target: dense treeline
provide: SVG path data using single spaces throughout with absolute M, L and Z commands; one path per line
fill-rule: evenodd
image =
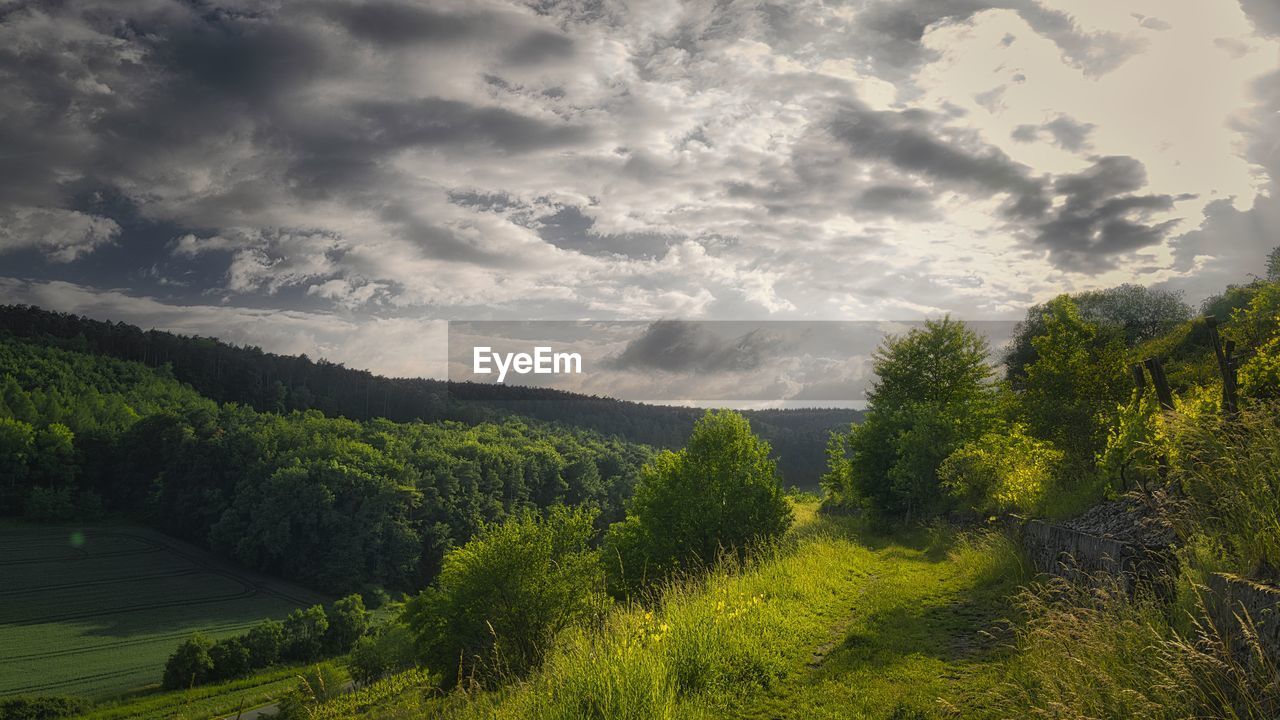
M 1170 384 L 1178 417 L 1202 418 L 1210 434 L 1224 432 L 1215 426 L 1224 388 L 1213 340 L 1215 332 L 1235 346 L 1241 406 L 1266 415 L 1280 395 L 1280 276 L 1231 287 L 1204 302 L 1198 316 L 1173 293 L 1130 285 L 1058 297 L 1030 309 L 1004 353 L 1004 377 L 1000 379 L 984 340 L 962 324 L 946 318 L 885 342 L 875 356 L 876 377 L 865 422 L 833 438 L 829 448 L 830 469 L 824 481 L 831 502 L 866 506 L 888 516 L 970 511 L 985 513 L 1013 511 L 1065 515 L 1140 485 L 1152 485 L 1169 472 L 1176 434 L 1158 407 L 1149 371 L 1144 370 L 1146 393 L 1135 386 L 1133 366 L 1153 357 L 1161 362 Z
M 250 566 L 330 591 L 381 585 L 410 590 L 434 577 L 445 549 L 470 537 L 483 523 L 497 521 L 520 509 L 565 504 L 596 508 L 602 524 L 619 519 L 639 468 L 651 453 L 647 448 L 591 434 L 534 426 L 514 418 L 476 425 L 328 418 L 316 410 L 264 414 L 242 404 L 213 402 L 166 374 L 143 365 L 8 339 L 0 342 L 0 461 L 5 479 L 0 488 L 1 510 L 26 512 L 35 519 L 64 520 L 112 509 L 135 515 L 154 527 L 204 545 Z
M 387 378 L 320 359 L 272 354 L 255 347 L 239 347 L 211 338 L 185 336 L 155 330 L 147 331 L 125 323 L 102 321 L 20 305 L 0 306 L 0 333 L 69 350 L 99 354 L 161 368 L 215 402 L 236 402 L 266 413 L 317 410 L 328 416 L 362 420 L 380 417 L 399 422 L 453 420 L 466 423 L 499 422 L 506 417 L 521 416 L 617 436 L 628 441 L 668 448 L 678 448 L 688 436 L 701 412 L 691 408 L 658 406 L 560 391 L 509 386 L 447 383 L 439 380 Z M 858 414 L 850 410 L 769 410 L 744 413 L 780 456 L 780 470 L 789 484 L 813 487 L 823 470 L 822 448 L 830 431 L 854 421 Z

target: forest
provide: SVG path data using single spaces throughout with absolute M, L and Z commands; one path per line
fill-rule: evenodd
M 467 426 L 456 421 L 398 423 L 383 419 L 359 420 L 327 417 L 318 410 L 265 413 L 235 402 L 216 403 L 173 377 L 168 370 L 9 338 L 0 340 L 0 459 L 4 464 L 1 509 L 42 521 L 90 520 L 107 512 L 122 513 L 254 568 L 332 592 L 375 588 L 412 589 L 434 578 L 445 548 L 469 538 L 481 524 L 498 520 L 521 508 L 578 503 L 598 509 L 602 522 L 618 518 L 640 467 L 652 454 L 646 446 L 512 418 Z
M 234 402 L 264 412 L 319 411 L 327 416 L 363 420 L 382 418 L 397 422 L 454 420 L 462 423 L 499 422 L 508 415 L 540 420 L 655 447 L 676 448 L 684 442 L 700 413 L 693 408 L 654 405 L 545 389 L 449 382 L 422 378 L 388 378 L 321 359 L 273 354 L 256 347 L 239 347 L 214 338 L 194 337 L 50 311 L 27 305 L 0 305 L 0 328 L 9 336 L 53 347 L 128 360 L 166 371 L 204 396 L 219 403 Z M 793 410 L 754 410 L 745 412 L 755 428 L 779 452 L 781 473 L 788 484 L 815 489 L 823 469 L 822 450 L 830 431 L 858 419 L 857 410 L 797 409 Z

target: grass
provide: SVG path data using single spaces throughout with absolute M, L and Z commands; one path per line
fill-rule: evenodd
M 1186 492 L 1185 510 L 1178 519 L 1182 534 L 1202 544 L 1211 543 L 1221 547 L 1224 567 L 1238 573 L 1273 581 L 1280 580 L 1280 474 L 1275 469 L 1280 466 L 1280 404 L 1261 404 L 1243 411 L 1235 421 L 1220 421 L 1214 416 L 1180 418 L 1173 423 L 1171 479 Z
M 236 634 L 268 617 L 280 618 L 297 607 L 326 601 L 309 591 L 237 569 L 187 545 L 147 530 L 127 526 L 57 527 L 7 523 L 0 526 L 0 573 L 6 581 L 0 587 L 0 695 L 76 695 L 104 701 L 159 682 L 165 660 L 181 640 L 198 630 L 216 638 Z
M 1199 612 L 1188 618 L 1189 630 L 1178 630 L 1178 603 L 1172 607 L 1144 594 L 1133 595 L 1098 577 L 1092 585 L 1075 585 L 1059 579 L 1031 586 L 1019 595 L 1017 603 L 1027 621 L 1016 629 L 1014 662 L 1009 663 L 1006 681 L 996 688 L 997 703 L 1022 717 L 1061 720 L 1185 720 L 1272 720 L 1280 715 L 1280 671 L 1257 639 L 1256 627 L 1246 619 L 1251 632 L 1230 641 Z
M 306 665 L 271 668 L 239 680 L 178 691 L 141 693 L 99 706 L 84 716 L 84 720 L 170 720 L 180 718 L 188 720 L 234 715 L 239 709 L 247 710 L 275 702 L 293 689 L 298 683 L 299 675 L 307 670 Z
M 539 672 L 500 691 L 457 693 L 441 698 L 417 690 L 368 705 L 363 715 L 389 719 L 430 716 L 578 720 L 626 718 L 902 718 L 904 712 L 945 713 L 983 695 L 1001 677 L 1001 650 L 981 631 L 1008 613 L 1005 599 L 1024 578 L 1018 557 L 1004 539 L 990 534 L 959 540 L 943 530 L 885 537 L 872 534 L 853 519 L 815 516 L 812 502 L 797 506 L 797 524 L 784 543 L 745 566 L 725 568 L 704 578 L 670 584 L 652 606 L 619 606 L 599 628 L 574 631 L 561 637 Z

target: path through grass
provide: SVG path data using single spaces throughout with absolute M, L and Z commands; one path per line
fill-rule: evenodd
M 974 717 L 983 714 L 977 703 L 1001 675 L 1002 645 L 989 634 L 1009 612 L 1005 599 L 1025 579 L 1018 557 L 1006 540 L 992 534 L 959 539 L 946 532 L 919 531 L 886 539 L 869 532 L 854 520 L 815 517 L 811 507 L 798 507 L 799 522 L 784 545 L 749 567 L 667 589 L 660 604 L 618 609 L 603 627 L 563 637 L 541 670 L 528 679 L 502 691 L 439 699 L 412 692 L 366 711 L 379 718 L 442 717 L 580 720 L 686 718 L 891 718 Z

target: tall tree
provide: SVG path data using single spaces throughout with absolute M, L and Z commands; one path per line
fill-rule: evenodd
M 793 515 L 780 485 L 769 445 L 754 435 L 747 420 L 735 411 L 709 411 L 696 424 L 686 447 L 678 452 L 664 452 L 643 468 L 625 521 L 611 527 L 605 542 L 605 562 L 613 575 L 614 590 L 634 589 L 649 579 L 662 577 L 678 568 L 714 562 L 722 551 L 743 551 L 754 543 L 780 536 L 790 524 Z
M 946 509 L 947 496 L 939 490 L 938 467 L 959 446 L 986 433 L 998 418 L 997 393 L 987 359 L 989 351 L 986 341 L 961 322 L 946 318 L 926 321 L 923 327 L 885 340 L 874 356 L 875 381 L 868 395 L 868 411 L 864 423 L 854 426 L 848 439 L 847 481 L 851 484 L 845 495 L 862 499 L 878 511 L 893 515 L 917 516 Z M 833 468 L 831 478 L 843 475 L 838 468 Z
M 1075 302 L 1065 294 L 1045 305 L 1039 319 L 1040 333 L 1031 339 L 1036 359 L 1027 367 L 1018 404 L 1019 411 L 1033 436 L 1051 442 L 1064 453 L 1076 472 L 1092 472 L 1095 457 L 1105 446 L 1108 428 L 1129 392 L 1130 384 L 1124 369 L 1125 347 L 1121 339 L 1083 316 Z

